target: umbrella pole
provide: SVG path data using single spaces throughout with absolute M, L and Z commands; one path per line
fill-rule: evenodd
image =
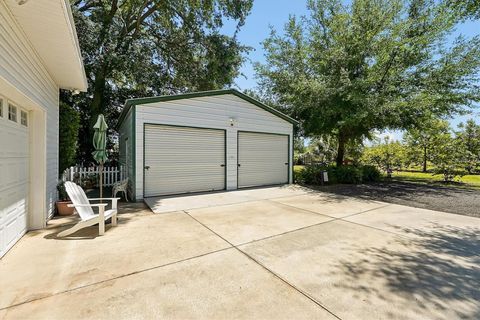
M 103 198 L 103 191 L 102 193 L 103 185 L 103 163 L 101 163 L 100 166 L 100 198 Z M 102 199 L 101 202 L 102 204 Z

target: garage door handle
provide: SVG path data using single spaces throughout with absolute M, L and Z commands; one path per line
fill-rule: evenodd
M 237 164 L 238 167 L 242 166 L 240 165 L 242 164 Z
M 144 168 L 147 170 L 151 169 L 150 168 L 150 166 L 145 166 Z
M 290 163 L 286 162 L 285 165 L 288 165 Z
M 222 164 L 219 166 L 224 167 L 225 167 L 225 164 Z

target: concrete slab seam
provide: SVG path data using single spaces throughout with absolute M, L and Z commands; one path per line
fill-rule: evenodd
M 151 211 L 155 214 L 163 214 L 175 212 L 179 212 L 185 210 L 195 210 L 208 208 L 215 207 L 223 207 L 236 205 L 244 203 L 247 203 L 261 201 L 267 201 L 271 199 L 277 199 L 288 198 L 292 196 L 282 196 L 278 197 L 274 197 L 266 199 L 254 199 L 242 201 L 231 203 L 219 205 L 215 205 L 199 207 L 184 209 L 180 209 L 162 212 L 160 213 L 156 213 L 148 204 L 144 199 L 144 202 Z M 299 196 L 301 195 L 305 195 L 310 194 L 307 192 L 302 194 L 298 194 Z
M 283 278 L 272 270 L 267 267 L 239 248 L 227 240 L 204 224 L 192 216 L 186 211 L 184 211 L 185 213 L 208 230 L 214 234 L 228 243 L 239 252 L 268 272 L 281 281 L 311 301 L 318 306 L 326 311 L 337 319 L 342 320 L 342 319 L 331 311 L 325 306 L 307 293 L 302 290 Z
M 160 265 L 138 270 L 132 272 L 106 279 L 96 282 L 65 290 L 41 297 L 17 303 L 6 307 L 0 308 L 0 311 L 19 306 L 25 304 L 44 299 L 67 293 L 76 291 L 85 288 L 104 283 L 122 278 L 127 277 L 138 274 L 169 266 L 199 258 L 227 250 L 234 249 L 232 245 L 231 247 L 228 247 L 216 250 L 199 255 L 194 256 L 175 261 Z

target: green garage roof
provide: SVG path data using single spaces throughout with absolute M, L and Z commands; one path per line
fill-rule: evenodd
M 147 104 L 151 103 L 184 99 L 200 97 L 223 95 L 228 94 L 232 94 L 257 106 L 289 122 L 293 124 L 298 124 L 298 122 L 292 118 L 271 107 L 264 104 L 257 100 L 234 89 L 225 89 L 223 90 L 217 90 L 197 92 L 174 95 L 170 95 L 153 97 L 141 98 L 129 99 L 127 100 L 118 120 L 117 128 L 119 128 L 132 106 L 143 104 Z

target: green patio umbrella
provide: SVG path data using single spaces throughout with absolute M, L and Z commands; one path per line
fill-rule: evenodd
M 104 117 L 101 113 L 98 117 L 96 122 L 93 128 L 95 129 L 93 140 L 93 145 L 95 150 L 92 154 L 94 159 L 99 163 L 100 170 L 100 198 L 102 198 L 103 178 L 103 165 L 107 159 L 106 144 L 106 132 L 108 128 L 107 124 L 105 121 Z

